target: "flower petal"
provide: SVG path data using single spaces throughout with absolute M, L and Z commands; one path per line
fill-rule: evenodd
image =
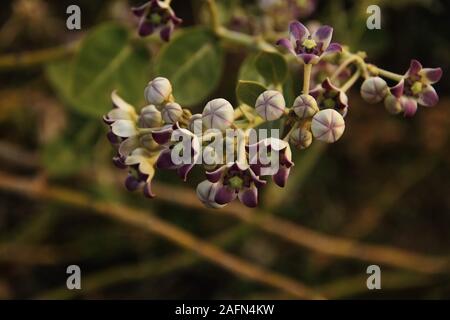
M 131 137 L 137 135 L 138 132 L 134 121 L 126 120 L 117 120 L 111 125 L 111 129 L 113 133 L 120 137 L 126 138 Z
M 390 90 L 391 94 L 395 96 L 396 98 L 400 98 L 403 94 L 404 88 L 404 79 L 402 79 L 398 84 L 390 88 Z
M 242 189 L 238 194 L 239 199 L 242 203 L 248 207 L 255 208 L 258 204 L 258 189 L 254 186 L 251 187 Z
M 322 43 L 322 50 L 326 50 L 330 44 L 332 37 L 333 32 L 333 28 L 329 26 L 325 25 L 323 25 L 316 30 L 312 36 L 312 40 L 313 39 L 318 43 Z
M 171 139 L 172 134 L 174 130 L 173 129 L 171 125 L 170 127 L 166 127 L 166 128 L 161 130 L 155 131 L 152 132 L 152 136 L 155 142 L 161 145 L 163 145 L 169 142 Z
M 174 30 L 174 24 L 172 23 L 170 23 L 160 31 L 160 36 L 163 41 L 169 42 L 172 34 Z
M 328 54 L 330 54 L 340 52 L 342 51 L 342 46 L 338 43 L 332 43 L 326 48 L 327 49 L 323 52 L 322 57 Z
M 145 17 L 142 17 L 139 23 L 138 30 L 138 32 L 139 36 L 143 37 L 151 35 L 155 30 L 154 25 L 147 21 Z
M 156 162 L 156 167 L 160 169 L 168 169 L 170 170 L 175 169 L 178 167 L 173 163 L 172 158 L 171 149 L 164 149 L 160 154 Z
M 304 64 L 313 64 L 317 63 L 320 59 L 319 55 L 306 53 L 302 53 L 297 55 L 298 58 L 303 61 Z
M 424 82 L 428 84 L 432 84 L 437 82 L 441 79 L 442 75 L 442 69 L 440 68 L 423 68 L 419 73 L 423 78 Z
M 417 110 L 417 103 L 415 99 L 410 98 L 402 96 L 400 99 L 400 103 L 402 107 L 403 111 L 405 117 L 410 117 L 414 116 Z
M 302 42 L 305 38 L 309 36 L 310 34 L 309 30 L 301 23 L 297 21 L 294 21 L 289 24 L 289 33 L 290 41 L 295 44 L 297 40 L 301 41 Z
M 426 85 L 420 94 L 419 93 L 418 102 L 419 104 L 427 107 L 431 107 L 435 105 L 439 102 L 439 97 L 434 88 L 430 85 Z
M 273 180 L 278 186 L 283 187 L 285 186 L 290 172 L 290 168 L 289 168 L 282 166 L 274 176 L 273 174 Z
M 414 59 L 412 59 L 410 63 L 410 66 L 406 73 L 406 76 L 415 75 L 419 74 L 419 71 L 422 70 L 422 66 L 420 62 Z
M 147 8 L 150 4 L 150 2 L 147 2 L 142 5 L 137 7 L 132 7 L 131 10 L 133 14 L 137 17 L 142 17 L 144 15 Z
M 124 110 L 130 113 L 135 113 L 135 108 L 130 104 L 125 101 L 118 95 L 116 90 L 114 90 L 111 95 L 111 97 L 113 104 L 114 107 L 117 108 Z
M 140 143 L 139 144 L 139 139 L 137 136 L 133 136 L 128 138 L 121 143 L 118 150 L 120 155 L 124 157 L 127 157 L 131 152 L 139 147 Z
M 277 45 L 281 46 L 285 48 L 290 52 L 295 55 L 296 54 L 294 48 L 294 47 L 290 40 L 284 38 L 277 41 L 276 44 Z
M 214 171 L 208 171 L 204 174 L 206 174 L 206 177 L 210 182 L 215 183 L 219 181 L 222 175 L 222 174 L 227 167 L 227 166 L 224 165 Z
M 150 198 L 154 198 L 155 196 L 155 195 L 152 190 L 151 181 L 147 181 L 145 185 L 144 184 L 143 192 L 145 197 Z
M 188 174 L 194 166 L 196 164 L 194 163 L 190 164 L 188 164 L 182 165 L 182 166 L 178 168 L 177 172 L 179 176 L 184 180 L 182 181 L 187 181 L 187 176 Z
M 140 185 L 140 181 L 133 176 L 129 174 L 125 180 L 125 186 L 128 191 L 135 191 Z
M 227 186 L 221 185 L 218 189 L 215 196 L 214 201 L 219 204 L 222 205 L 226 204 L 232 201 L 236 198 L 236 194 L 235 190 L 230 188 Z
M 120 169 L 124 169 L 128 167 L 125 163 L 124 158 L 119 156 L 116 156 L 112 158 L 113 163 L 116 167 Z

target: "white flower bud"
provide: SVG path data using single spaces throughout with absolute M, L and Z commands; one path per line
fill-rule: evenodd
M 402 110 L 402 107 L 400 102 L 396 97 L 392 95 L 389 95 L 385 98 L 384 103 L 385 107 L 388 112 L 395 115 L 395 114 L 399 114 Z
M 367 102 L 373 104 L 381 102 L 385 97 L 388 91 L 388 87 L 386 81 L 379 77 L 371 77 L 366 79 L 361 86 L 360 92 L 363 99 Z
M 162 77 L 158 77 L 149 82 L 149 83 L 145 89 L 144 94 L 146 99 L 150 104 L 159 105 L 163 104 L 164 102 L 168 101 L 172 93 L 172 88 L 171 84 L 168 79 Z
M 150 105 L 143 107 L 140 113 L 139 120 L 139 127 L 144 128 L 150 128 L 159 127 L 162 123 L 162 119 L 161 112 L 153 105 Z
M 173 102 L 169 103 L 164 106 L 161 112 L 162 113 L 162 117 L 165 123 L 174 123 L 178 121 L 181 117 L 183 113 L 182 107 L 177 103 Z
M 220 98 L 209 101 L 203 111 L 202 116 L 203 126 L 208 129 L 215 129 L 224 130 L 232 125 L 234 118 L 234 110 L 231 104 L 227 100 Z
M 312 135 L 311 131 L 305 128 L 299 128 L 292 132 L 290 136 L 290 142 L 296 147 L 300 149 L 304 149 L 309 147 L 311 145 L 312 141 Z
M 281 117 L 284 113 L 285 105 L 285 101 L 283 96 L 280 92 L 273 90 L 267 90 L 259 95 L 256 101 L 255 105 L 256 113 L 264 119 L 270 121 L 275 120 Z
M 221 205 L 217 203 L 214 201 L 218 185 L 207 180 L 205 180 L 198 185 L 196 190 L 197 194 L 197 195 L 200 200 L 206 207 L 213 208 L 221 208 L 225 206 L 226 205 Z
M 195 134 L 201 135 L 200 134 L 202 133 L 203 129 L 203 127 L 202 114 L 193 114 L 189 120 L 188 127 L 189 130 Z
M 293 109 L 295 113 L 298 117 L 302 119 L 311 117 L 319 111 L 319 109 L 316 101 L 315 98 L 310 95 L 304 94 L 302 94 L 296 98 L 293 105 Z
M 312 133 L 315 139 L 329 143 L 332 143 L 338 140 L 342 135 L 344 131 L 345 127 L 345 123 L 344 119 L 340 113 L 333 109 L 326 109 L 322 110 L 315 114 L 312 120 L 311 127 Z

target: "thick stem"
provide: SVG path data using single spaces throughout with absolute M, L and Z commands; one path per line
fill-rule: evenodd
M 404 76 L 399 74 L 388 71 L 380 68 L 374 65 L 368 65 L 368 68 L 370 72 L 380 76 L 382 76 L 395 81 L 400 81 L 402 80 Z
M 210 16 L 210 22 L 212 30 L 216 33 L 218 33 L 221 26 L 220 25 L 220 21 L 217 6 L 215 0 L 205 0 L 207 1 L 207 5 Z
M 310 81 L 312 68 L 312 64 L 305 64 L 304 67 L 304 73 L 303 90 L 303 94 L 307 94 L 309 93 Z
M 43 64 L 50 61 L 56 60 L 72 53 L 75 52 L 80 42 L 76 41 L 71 43 L 51 48 L 27 52 L 7 54 L 0 56 L 0 69 L 6 69 L 23 68 L 30 67 L 38 65 Z

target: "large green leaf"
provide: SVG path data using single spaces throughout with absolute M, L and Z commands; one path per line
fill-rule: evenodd
M 47 75 L 52 85 L 66 102 L 77 111 L 83 114 L 98 117 L 107 112 L 111 107 L 110 94 L 114 89 L 118 89 L 120 94 L 132 104 L 137 104 L 143 101 L 143 91 L 149 79 L 149 57 L 146 49 L 140 46 L 131 46 L 128 32 L 122 27 L 111 24 L 105 24 L 93 30 L 83 41 L 77 53 L 72 61 L 53 62 L 47 66 Z
M 258 56 L 257 54 L 249 54 L 242 63 L 239 70 L 238 79 L 241 80 L 252 81 L 259 82 L 265 85 L 267 85 L 264 78 L 261 75 L 257 69 L 255 64 Z
M 223 52 L 216 38 L 208 29 L 202 28 L 192 28 L 177 35 L 161 52 L 157 59 L 155 68 L 156 76 L 162 76 L 166 77 L 171 81 L 174 91 L 175 100 L 183 105 L 194 105 L 201 102 L 211 94 L 218 84 L 222 75 L 223 65 Z
M 281 54 L 274 52 L 262 52 L 255 58 L 255 65 L 259 73 L 264 77 L 267 82 L 275 85 L 282 84 L 285 80 L 287 76 L 288 72 L 288 68 L 287 63 L 285 59 Z
M 249 106 L 254 107 L 256 102 L 256 100 L 260 94 L 264 92 L 267 88 L 265 86 L 258 82 L 252 81 L 240 80 L 238 83 L 236 90 L 236 94 L 239 101 L 248 105 Z

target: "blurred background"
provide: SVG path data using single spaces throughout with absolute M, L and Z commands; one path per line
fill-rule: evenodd
M 87 299 L 111 298 L 130 299 L 235 298 L 297 298 L 289 290 L 253 276 L 259 269 L 250 269 L 248 277 L 239 264 L 233 271 L 224 256 L 195 251 L 206 243 L 251 266 L 304 284 L 328 298 L 393 298 L 444 299 L 450 297 L 450 141 L 449 53 L 448 2 L 442 0 L 298 1 L 299 11 L 268 10 L 257 1 L 218 0 L 222 22 L 232 29 L 252 34 L 266 32 L 268 38 L 286 30 L 289 20 L 318 21 L 335 27 L 334 39 L 367 53 L 369 61 L 393 72 L 405 73 L 411 58 L 416 58 L 426 67 L 443 67 L 443 78 L 435 87 L 441 99 L 437 107 L 419 110 L 414 119 L 390 116 L 381 104 L 367 105 L 359 98 L 358 85 L 350 92 L 351 110 L 348 115 L 346 132 L 339 142 L 329 146 L 315 143 L 307 150 L 294 152 L 295 167 L 285 190 L 270 185 L 263 190 L 261 208 L 249 210 L 235 204 L 220 214 L 203 208 L 195 198 L 195 187 L 203 178 L 201 172 L 194 172 L 191 181 L 184 184 L 171 172 L 157 172 L 155 187 L 158 198 L 151 200 L 125 190 L 122 183 L 126 173 L 115 168 L 111 162 L 113 151 L 105 136 L 107 129 L 100 118 L 110 107 L 108 96 L 115 87 L 124 91 L 127 99 L 139 106 L 143 105 L 143 88 L 155 75 L 155 61 L 164 45 L 154 36 L 143 40 L 136 37 L 136 23 L 128 8 L 142 1 L 3 0 L 0 19 L 0 299 L 24 298 Z M 201 110 L 208 98 L 220 96 L 235 102 L 234 89 L 242 63 L 252 54 L 241 48 L 233 48 L 224 52 L 219 64 L 222 68 L 212 89 L 201 100 L 189 104 L 195 112 Z M 173 0 L 172 6 L 186 27 L 204 23 L 208 18 L 201 1 Z M 367 290 L 365 269 L 372 264 L 380 265 L 382 272 L 382 290 Z M 382 30 L 366 29 L 366 7 L 376 3 L 382 8 Z M 82 14 L 82 29 L 71 31 L 66 28 L 66 8 L 71 4 L 80 5 Z M 82 273 L 82 290 L 66 290 L 66 267 L 73 264 L 80 266 Z M 143 228 L 131 221 L 136 214 L 153 219 Z M 176 228 L 175 239 L 163 228 L 155 231 L 161 221 Z M 101 208 L 102 204 L 114 206 L 121 214 L 113 216 Z M 179 232 L 195 235 L 199 245 L 181 237 Z M 128 51 L 127 56 L 118 62 L 116 55 Z M 263 220 L 246 220 L 247 214 Z M 295 224 L 285 229 L 285 221 Z M 130 34 L 124 41 L 123 32 Z

